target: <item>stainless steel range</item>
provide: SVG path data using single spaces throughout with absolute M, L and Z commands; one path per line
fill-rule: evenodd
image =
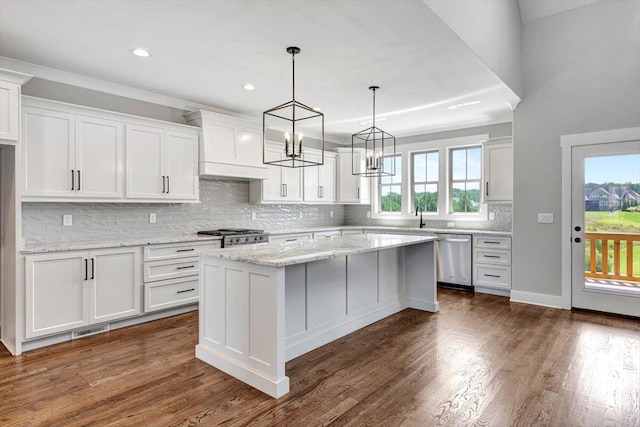
M 215 236 L 222 236 L 221 248 L 238 245 L 265 243 L 269 242 L 269 235 L 263 231 L 265 230 L 232 228 L 228 228 L 226 229 L 211 230 L 203 231 L 199 231 L 197 234 Z

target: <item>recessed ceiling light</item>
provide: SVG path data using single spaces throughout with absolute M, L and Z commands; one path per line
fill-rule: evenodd
M 255 90 L 255 86 L 254 85 L 250 83 L 247 83 L 243 85 L 243 88 L 248 91 L 252 91 Z
M 454 110 L 458 108 L 456 105 L 451 105 L 453 106 L 448 106 L 447 109 L 452 110 Z
M 313 110 L 318 112 L 322 111 L 322 107 L 317 106 L 313 108 Z
M 150 52 L 145 49 L 141 48 L 131 49 L 131 53 L 139 57 L 148 57 L 150 56 Z

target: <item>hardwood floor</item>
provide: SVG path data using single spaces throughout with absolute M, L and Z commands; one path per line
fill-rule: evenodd
M 440 313 L 434 314 L 408 309 L 289 362 L 286 369 L 291 382 L 291 393 L 276 401 L 193 357 L 198 334 L 197 313 L 191 313 L 29 352 L 14 358 L 3 349 L 0 353 L 0 426 L 78 426 L 82 425 L 157 426 L 227 425 L 232 426 L 314 426 L 331 424 L 341 426 L 437 426 L 469 425 L 488 426 L 640 426 L 640 321 L 583 312 L 572 312 L 509 302 L 508 298 L 439 290 Z

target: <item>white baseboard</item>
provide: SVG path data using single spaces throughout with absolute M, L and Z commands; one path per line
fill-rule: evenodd
M 474 289 L 475 293 L 480 293 L 493 295 L 500 296 L 510 297 L 511 291 L 508 290 L 491 288 L 475 286 Z
M 18 356 L 17 352 L 14 346 L 10 344 L 7 340 L 3 339 L 0 340 L 0 341 L 11 354 L 11 355 L 16 356 Z
M 425 311 L 434 312 L 434 313 L 439 311 L 439 303 L 420 299 L 412 298 L 407 298 L 407 303 L 409 308 L 411 308 Z
M 198 343 L 195 348 L 195 354 L 197 358 L 222 371 L 236 378 L 272 397 L 278 398 L 289 392 L 289 378 L 285 376 L 277 380 L 273 380 L 254 370 L 235 361 L 228 358 L 212 349 Z
M 514 290 L 511 290 L 511 295 L 510 302 L 516 302 L 537 305 L 542 306 L 563 309 L 563 300 L 562 296 L 534 293 L 527 292 Z

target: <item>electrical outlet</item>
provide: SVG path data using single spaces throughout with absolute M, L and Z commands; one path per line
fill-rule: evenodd
M 333 218 L 334 214 L 333 211 L 330 211 L 330 218 Z
M 495 220 L 495 212 L 490 212 L 489 215 L 489 220 L 491 220 L 491 221 Z
M 369 211 L 366 212 L 366 217 L 369 218 L 371 217 L 371 212 Z
M 538 213 L 538 223 L 553 223 L 554 221 L 554 217 L 553 213 Z
M 303 219 L 303 212 L 299 212 L 299 219 Z
M 157 221 L 156 213 L 150 213 L 149 216 L 149 222 L 152 223 L 156 223 Z
M 251 220 L 255 220 L 253 221 L 257 220 L 257 213 L 255 212 L 251 212 Z
M 453 222 L 447 222 L 447 227 L 455 227 L 455 223 Z
M 65 214 L 64 216 L 63 214 L 63 226 L 72 226 L 72 215 L 68 214 L 69 215 Z

